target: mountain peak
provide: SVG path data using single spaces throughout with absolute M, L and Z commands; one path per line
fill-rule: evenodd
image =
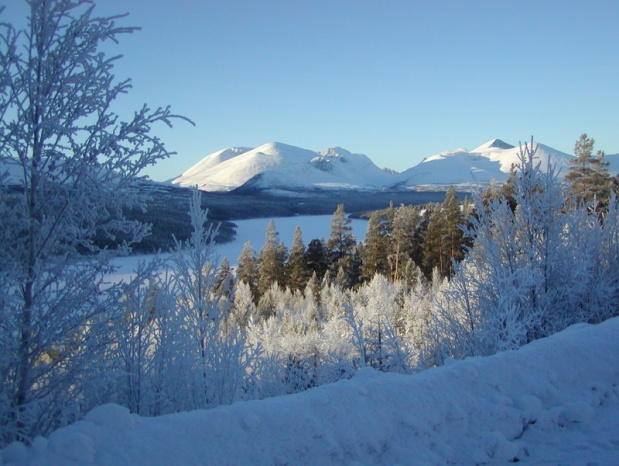
M 473 152 L 481 152 L 486 151 L 490 149 L 500 149 L 505 150 L 514 148 L 514 146 L 503 141 L 501 139 L 495 138 L 483 144 L 472 151 Z
M 351 154 L 350 152 L 345 149 L 335 146 L 337 147 L 330 147 L 319 152 L 319 156 L 324 157 L 337 157 L 350 156 Z

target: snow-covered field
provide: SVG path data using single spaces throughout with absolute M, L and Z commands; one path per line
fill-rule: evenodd
M 619 317 L 595 326 L 578 325 L 552 337 L 537 341 L 516 351 L 456 362 L 415 375 L 398 375 L 362 369 L 353 379 L 319 387 L 298 394 L 152 418 L 140 417 L 117 405 L 104 405 L 93 410 L 81 421 L 55 432 L 48 439 L 38 438 L 30 449 L 15 443 L 3 451 L 1 464 L 54 465 L 95 464 L 99 465 L 298 464 L 405 464 L 409 465 L 444 464 L 502 464 L 516 460 L 523 464 L 570 465 L 617 465 L 619 457 Z

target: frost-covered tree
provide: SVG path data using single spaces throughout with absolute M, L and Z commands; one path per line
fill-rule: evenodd
M 100 50 L 103 43 L 112 42 L 135 29 L 116 25 L 117 17 L 96 17 L 92 2 L 69 0 L 30 0 L 27 28 L 19 32 L 4 21 L 0 26 L 0 116 L 0 164 L 13 167 L 18 179 L 10 188 L 2 180 L 0 206 L 4 228 L 11 228 L 10 242 L 5 244 L 0 265 L 4 295 L 1 376 L 2 442 L 17 439 L 27 440 L 74 419 L 82 408 L 80 398 L 84 381 L 96 368 L 105 334 L 115 290 L 101 286 L 102 274 L 106 272 L 111 251 L 101 251 L 96 241 L 97 237 L 122 246 L 117 249 L 122 252 L 141 239 L 148 230 L 141 225 L 123 219 L 123 207 L 141 205 L 134 186 L 142 169 L 169 155 L 160 140 L 150 134 L 151 127 L 159 122 L 169 125 L 174 117 L 168 109 L 141 108 L 126 122 L 112 111 L 113 101 L 130 90 L 130 80 L 116 81 L 112 71 L 117 57 L 108 57 Z
M 192 375 L 190 398 L 193 402 L 192 409 L 207 407 L 230 403 L 237 399 L 249 367 L 255 358 L 259 349 L 247 344 L 244 333 L 231 323 L 232 302 L 225 287 L 218 286 L 219 281 L 217 259 L 213 249 L 217 228 L 207 222 L 208 210 L 201 210 L 200 192 L 196 190 L 191 198 L 190 215 L 193 231 L 186 243 L 177 242 L 177 247 L 171 258 L 174 267 L 171 273 L 174 281 L 174 292 L 178 308 L 177 314 L 181 320 L 184 331 L 184 343 L 188 348 L 184 358 L 184 363 Z
M 532 143 L 521 146 L 519 170 L 514 181 L 514 197 L 519 202 L 514 210 L 507 196 L 484 203 L 483 197 L 478 196 L 476 212 L 468 234 L 475 240 L 465 260 L 461 263 L 437 302 L 434 334 L 443 353 L 455 357 L 477 354 L 487 354 L 518 347 L 535 339 L 549 335 L 577 322 L 593 322 L 613 315 L 616 309 L 608 297 L 617 295 L 616 273 L 607 268 L 607 260 L 616 261 L 614 249 L 606 256 L 600 252 L 606 248 L 608 235 L 613 236 L 614 212 L 608 216 L 606 223 L 588 213 L 592 205 L 582 205 L 572 209 L 566 209 L 561 181 L 552 167 L 543 172 L 534 161 L 536 146 Z

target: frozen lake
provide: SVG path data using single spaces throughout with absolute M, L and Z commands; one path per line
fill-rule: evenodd
M 237 232 L 235 240 L 229 243 L 215 246 L 215 250 L 220 260 L 227 257 L 232 267 L 236 266 L 239 256 L 244 244 L 249 241 L 254 249 L 258 254 L 264 243 L 268 224 L 273 219 L 280 238 L 289 249 L 294 237 L 294 232 L 297 226 L 301 227 L 303 242 L 307 246 L 312 239 L 322 238 L 328 240 L 330 232 L 332 215 L 321 215 L 319 216 L 303 216 L 270 218 L 263 218 L 233 221 L 237 226 Z M 115 260 L 120 269 L 109 277 L 114 281 L 120 280 L 129 275 L 135 270 L 140 260 L 151 260 L 153 255 L 136 255 Z M 368 221 L 359 219 L 351 219 L 352 231 L 358 241 L 362 241 L 365 237 Z

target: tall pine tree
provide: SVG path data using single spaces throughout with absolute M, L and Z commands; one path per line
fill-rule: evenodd
M 305 287 L 310 276 L 307 267 L 305 257 L 306 249 L 302 239 L 302 233 L 300 227 L 297 226 L 295 230 L 293 241 L 290 251 L 287 265 L 288 267 L 288 285 L 292 291 L 302 291 Z
M 330 236 L 327 246 L 329 257 L 329 268 L 334 276 L 340 276 L 344 281 L 339 283 L 345 287 L 351 287 L 358 283 L 360 274 L 359 257 L 357 246 L 356 239 L 352 233 L 351 221 L 345 213 L 343 204 L 339 204 L 332 218 Z
M 371 280 L 376 274 L 388 275 L 389 271 L 388 253 L 389 245 L 389 241 L 387 235 L 386 225 L 381 218 L 379 211 L 374 211 L 371 215 L 368 225 L 364 243 L 361 249 L 361 276 L 362 280 L 367 281 Z
M 258 285 L 258 262 L 256 254 L 251 244 L 248 240 L 244 245 L 238 259 L 238 266 L 236 271 L 236 275 L 238 282 L 242 282 L 248 285 L 251 291 L 254 303 L 257 303 L 259 298 Z
M 586 202 L 591 202 L 595 199 L 599 204 L 599 208 L 605 208 L 608 204 L 612 184 L 612 180 L 608 171 L 608 163 L 604 159 L 604 151 L 599 151 L 593 156 L 593 149 L 595 142 L 593 138 L 589 138 L 586 133 L 583 133 L 575 145 L 574 151 L 576 158 L 569 161 L 573 164 L 565 178 L 570 184 L 574 194 L 578 200 Z
M 279 238 L 279 233 L 276 231 L 274 222 L 272 219 L 267 226 L 266 239 L 264 245 L 259 254 L 258 269 L 258 291 L 261 296 L 268 291 L 272 284 L 276 283 L 281 286 L 285 286 L 286 282 L 285 264 L 287 255 L 287 250 L 285 246 Z

